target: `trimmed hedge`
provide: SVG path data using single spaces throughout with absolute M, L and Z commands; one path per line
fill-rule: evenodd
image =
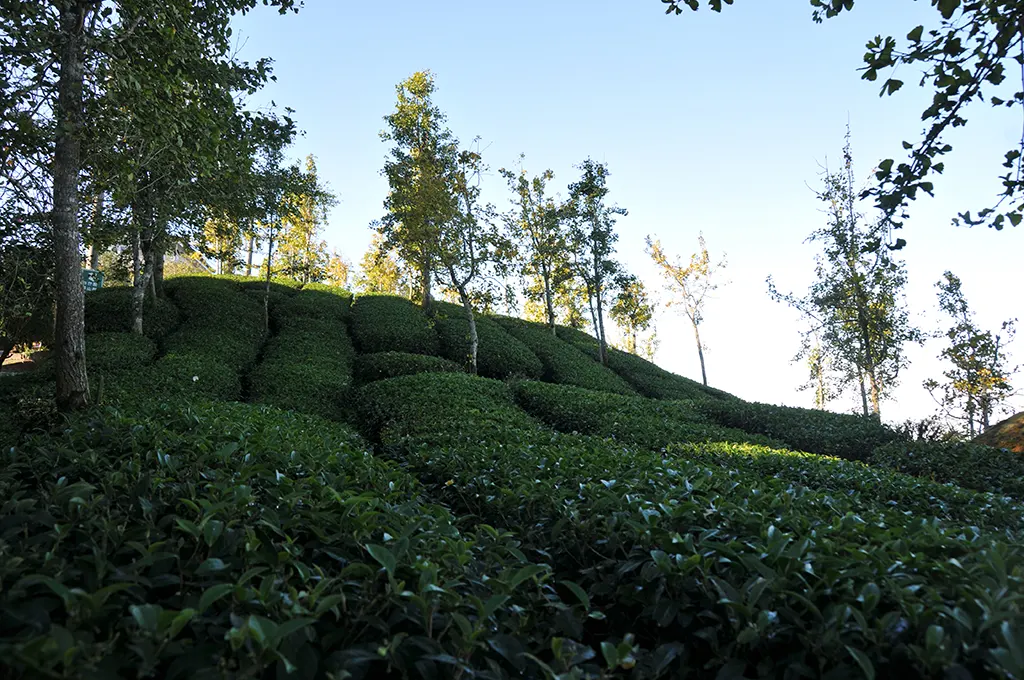
M 457 364 L 441 357 L 400 352 L 382 352 L 378 353 L 360 355 L 355 359 L 353 372 L 357 383 L 364 384 L 394 377 L 429 372 L 448 372 L 457 373 L 464 372 L 463 368 Z
M 1020 644 L 1011 622 L 1021 618 L 1024 548 L 1017 540 L 1008 541 L 949 519 L 912 518 L 888 500 L 857 491 L 816 490 L 742 466 L 724 467 L 620 447 L 606 440 L 546 433 L 499 417 L 500 395 L 475 395 L 449 419 L 453 407 L 433 375 L 418 383 L 405 382 L 393 389 L 363 390 L 364 407 L 391 415 L 364 422 L 390 452 L 430 484 L 439 500 L 486 523 L 520 528 L 524 552 L 549 555 L 556 580 L 587 606 L 590 617 L 573 622 L 571 639 L 618 641 L 603 648 L 609 668 L 634 668 L 640 676 L 701 677 L 872 677 L 1012 676 L 1023 670 L 1012 650 Z M 483 403 L 477 415 L 471 403 Z
M 362 387 L 356 401 L 362 431 L 377 439 L 386 430 L 389 437 L 456 428 L 463 422 L 472 422 L 474 426 L 482 426 L 543 431 L 539 423 L 515 405 L 511 389 L 507 384 L 491 379 L 460 373 L 418 373 L 373 382 Z
M 541 325 L 507 317 L 496 317 L 497 321 L 510 333 L 530 349 L 540 360 L 544 369 L 543 380 L 550 382 L 573 385 L 594 390 L 625 394 L 636 395 L 635 391 L 617 375 L 588 356 L 581 350 L 551 334 L 547 328 Z
M 307 312 L 323 314 L 321 318 L 306 316 L 292 316 L 280 307 L 274 320 L 279 330 L 265 345 L 261 361 L 249 375 L 250 396 L 252 401 L 313 414 L 336 420 L 343 419 L 352 380 L 352 361 L 354 352 L 343 321 L 338 317 L 336 308 L 318 305 Z M 321 296 L 325 293 L 302 291 L 293 300 L 306 295 Z
M 350 315 L 350 329 L 356 349 L 361 353 L 372 353 L 394 351 L 419 354 L 436 355 L 439 348 L 437 334 L 422 309 L 405 298 L 387 295 L 359 295 L 352 305 Z
M 351 431 L 320 419 L 244 403 L 151 409 L 147 416 L 129 417 L 112 410 L 74 417 L 57 436 L 31 438 L 0 457 L 0 554 L 13 556 L 0 564 L 0 667 L 4 678 L 64 677 L 80 679 L 132 677 L 190 678 L 314 678 L 451 677 L 456 666 L 469 677 L 504 678 L 537 668 L 521 655 L 526 652 L 562 669 L 571 660 L 551 659 L 551 640 L 560 634 L 556 621 L 584 616 L 584 606 L 557 597 L 546 564 L 526 559 L 511 535 L 488 527 L 465 534 L 445 508 L 421 501 L 414 479 L 368 454 Z M 571 662 L 591 676 L 600 671 L 592 656 Z
M 266 287 L 266 280 L 264 276 L 253 276 L 249 277 L 238 274 L 236 275 L 223 275 L 209 277 L 221 280 L 225 280 L 233 282 L 240 286 L 244 290 L 249 291 L 253 290 L 258 291 L 264 291 Z M 275 277 L 271 277 L 271 293 L 278 292 L 287 295 L 292 294 L 303 286 L 301 281 L 285 277 Z
M 543 376 L 543 365 L 534 353 L 524 344 L 491 319 L 478 313 L 475 318 L 478 336 L 477 371 L 480 376 L 498 379 L 516 377 L 538 379 Z M 437 303 L 439 313 L 435 317 L 435 328 L 439 338 L 441 355 L 459 364 L 468 366 L 469 324 L 461 307 L 448 304 Z
M 826 411 L 731 400 L 705 400 L 698 404 L 707 417 L 721 425 L 767 436 L 785 442 L 790 449 L 860 461 L 867 460 L 873 449 L 900 439 L 898 434 L 872 418 Z
M 150 338 L 127 332 L 98 332 L 86 334 L 86 353 L 89 375 L 92 376 L 94 371 L 111 372 L 137 371 L 142 367 L 152 364 L 157 351 L 156 344 Z
M 943 483 L 952 483 L 965 488 L 1008 496 L 1024 501 L 1024 456 L 1010 451 L 968 442 L 895 442 L 876 448 L 871 454 L 869 461 L 872 465 L 880 466 Z
M 275 308 L 275 317 L 279 319 L 286 317 L 301 317 L 343 319 L 347 317 L 352 300 L 352 294 L 346 290 L 318 284 L 307 284 L 301 290 Z
M 128 287 L 108 287 L 85 293 L 85 324 L 87 333 L 114 332 L 132 332 L 132 289 Z M 159 298 L 154 301 L 148 297 L 143 310 L 143 331 L 146 336 L 158 340 L 163 338 L 175 328 L 179 322 L 179 311 L 169 299 Z
M 644 398 L 593 391 L 571 386 L 526 381 L 516 384 L 514 389 L 517 402 L 528 412 L 561 432 L 585 434 L 606 437 L 644 448 L 659 451 L 673 444 L 683 442 L 744 442 L 784 448 L 783 444 L 770 438 L 712 424 L 691 402 L 677 401 L 656 401 Z

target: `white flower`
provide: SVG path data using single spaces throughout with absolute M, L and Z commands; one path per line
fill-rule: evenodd
M 199 378 L 199 376 L 195 375 L 192 378 L 193 382 L 198 382 Z

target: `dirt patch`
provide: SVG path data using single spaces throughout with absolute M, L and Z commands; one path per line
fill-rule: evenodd
M 11 353 L 0 368 L 0 373 L 7 374 L 32 372 L 44 363 L 51 353 L 51 350 L 40 350 L 29 354 Z
M 986 432 L 973 440 L 978 443 L 999 448 L 1005 448 L 1017 453 L 1024 453 L 1024 411 L 989 428 Z

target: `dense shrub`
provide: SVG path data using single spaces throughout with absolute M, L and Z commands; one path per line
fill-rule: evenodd
M 608 437 L 647 449 L 661 450 L 673 443 L 714 441 L 729 442 L 748 442 L 771 446 L 785 446 L 770 438 L 712 424 L 691 402 L 677 401 L 661 401 L 595 391 L 571 386 L 525 381 L 515 385 L 516 400 L 526 411 L 560 431 Z
M 317 284 L 307 284 L 299 292 L 277 307 L 274 314 L 279 317 L 305 317 L 343 319 L 347 316 L 352 299 L 351 293 L 343 289 Z
M 360 295 L 352 305 L 350 316 L 350 329 L 355 346 L 360 353 L 371 353 L 393 351 L 433 355 L 438 353 L 438 336 L 421 308 L 404 298 L 385 295 Z
M 357 383 L 363 384 L 394 377 L 427 372 L 463 372 L 463 368 L 457 364 L 441 357 L 406 353 L 402 352 L 383 352 L 379 353 L 359 355 L 354 362 L 354 376 Z
M 95 371 L 111 372 L 120 371 L 135 371 L 152 363 L 156 352 L 156 344 L 147 337 L 125 332 L 100 332 L 86 334 L 86 356 L 90 376 Z
M 475 318 L 478 336 L 477 373 L 482 376 L 498 379 L 517 377 L 539 379 L 543 374 L 543 367 L 540 361 L 529 348 L 488 317 L 479 315 Z M 462 309 L 453 305 L 447 305 L 435 316 L 435 326 L 440 342 L 440 354 L 459 364 L 468 366 L 469 324 Z
M 0 673 L 6 678 L 64 677 L 81 679 L 129 677 L 192 678 L 303 678 L 448 677 L 456 658 L 469 677 L 507 678 L 529 668 L 520 653 L 549 656 L 557 619 L 583 616 L 581 604 L 563 604 L 554 592 L 546 565 L 528 562 L 509 534 L 490 529 L 463 535 L 446 509 L 419 500 L 415 480 L 369 455 L 349 431 L 322 420 L 245 404 L 154 409 L 147 417 L 127 417 L 112 411 L 74 418 L 58 437 L 35 437 L 0 456 L 0 554 L 13 557 L 0 565 Z M 580 659 L 589 674 L 599 667 Z
M 496 318 L 507 331 L 530 349 L 541 361 L 544 371 L 543 380 L 556 383 L 574 385 L 588 389 L 625 394 L 636 394 L 634 390 L 617 375 L 591 358 L 581 350 L 553 335 L 544 326 L 506 317 Z
M 707 400 L 700 402 L 700 408 L 709 418 L 721 425 L 771 437 L 786 443 L 790 449 L 854 460 L 866 460 L 874 448 L 898 440 L 898 434 L 872 418 L 826 411 L 746 402 L 736 399 L 726 400 Z
M 1001 494 L 1024 500 L 1024 456 L 1010 451 L 968 442 L 918 442 L 894 442 L 877 448 L 872 452 L 869 460 L 871 464 L 897 470 L 904 473 L 944 483 L 953 483 L 965 488 Z
M 248 277 L 244 275 L 239 274 L 237 275 L 225 275 L 213 277 L 219 279 L 231 281 L 240 286 L 243 290 L 250 291 L 264 291 L 266 288 L 266 281 L 265 276 L 252 276 Z M 272 277 L 270 285 L 271 293 L 278 292 L 287 295 L 293 293 L 303 286 L 302 282 L 295 279 L 284 277 Z
M 87 333 L 112 332 L 131 332 L 133 323 L 132 304 L 132 289 L 128 287 L 111 287 L 89 292 L 85 295 L 85 324 Z M 158 340 L 164 337 L 175 328 L 179 321 L 178 310 L 172 302 L 165 298 L 157 298 L 155 302 L 148 297 L 143 310 L 143 331 L 146 336 Z
M 334 307 L 320 306 L 308 311 L 312 313 L 318 310 L 322 317 L 287 315 L 284 309 L 277 309 L 278 315 L 274 320 L 279 332 L 266 343 L 261 361 L 249 375 L 250 396 L 253 401 L 336 419 L 342 419 L 352 380 L 352 359 L 354 352 L 343 322 Z M 292 299 L 297 299 L 306 294 L 304 290 Z M 314 291 L 312 295 L 326 295 Z
M 499 381 L 461 373 L 417 373 L 373 382 L 361 388 L 357 401 L 359 418 L 363 431 L 376 438 L 387 429 L 389 436 L 457 428 L 463 423 L 471 427 L 483 426 L 515 429 L 540 430 L 540 424 L 516 406 L 509 386 Z
M 663 668 L 674 677 L 787 677 L 795 672 L 810 677 L 936 677 L 959 673 L 987 676 L 1017 673 L 1015 631 L 997 623 L 1021 617 L 1019 564 L 1024 563 L 1024 550 L 1016 540 L 1010 542 L 951 520 L 909 519 L 901 507 L 853 489 L 848 493 L 813 489 L 742 467 L 724 467 L 632 449 L 575 435 L 553 435 L 509 426 L 492 431 L 490 411 L 479 419 L 466 409 L 454 423 L 438 422 L 434 429 L 405 427 L 404 413 L 417 423 L 423 419 L 419 395 L 396 391 L 389 395 L 398 418 L 380 432 L 389 452 L 417 472 L 444 502 L 485 522 L 521 528 L 524 552 L 541 551 L 550 556 L 555 575 L 599 618 L 576 621 L 575 639 L 634 637 L 613 663 L 627 653 L 637 669 Z

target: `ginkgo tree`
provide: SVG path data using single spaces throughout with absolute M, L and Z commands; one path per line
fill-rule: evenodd
M 691 255 L 688 262 L 684 262 L 678 257 L 672 257 L 667 254 L 658 239 L 646 236 L 647 252 L 668 282 L 668 288 L 672 296 L 665 306 L 680 308 L 690 322 L 694 333 L 700 363 L 703 385 L 708 385 L 703 345 L 700 334 L 700 326 L 704 319 L 704 308 L 711 295 L 720 285 L 716 280 L 719 271 L 726 267 L 725 255 L 718 263 L 713 263 L 702 232 L 698 237 L 698 251 Z

